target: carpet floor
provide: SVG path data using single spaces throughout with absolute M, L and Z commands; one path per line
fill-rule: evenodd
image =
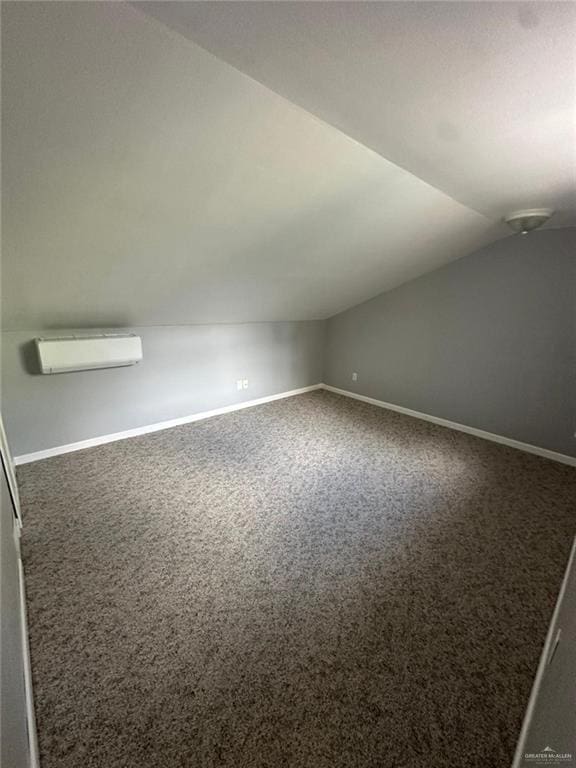
M 576 476 L 575 469 L 320 390 L 184 426 L 19 467 L 25 522 L 23 542 L 33 668 L 42 768 L 508 768 L 575 530 Z

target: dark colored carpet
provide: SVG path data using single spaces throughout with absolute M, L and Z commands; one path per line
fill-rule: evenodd
M 42 768 L 508 768 L 575 529 L 576 470 L 436 426 L 324 392 L 316 392 L 169 430 L 39 462 L 19 469 L 25 517 L 24 553 Z

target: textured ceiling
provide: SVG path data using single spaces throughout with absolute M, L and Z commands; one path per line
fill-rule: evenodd
M 482 192 L 473 200 L 420 168 L 421 174 L 401 159 L 294 95 L 286 93 L 295 104 L 239 71 L 230 50 L 219 50 L 219 59 L 186 38 L 194 27 L 204 47 L 219 28 L 229 38 L 232 24 L 252 57 L 240 68 L 264 81 L 252 68 L 272 59 L 260 50 L 271 34 L 280 62 L 292 43 L 280 40 L 282 30 L 299 37 L 287 21 L 259 28 L 252 4 L 182 3 L 179 11 L 202 16 L 195 21 L 169 19 L 178 33 L 146 14 L 162 10 L 146 3 L 146 13 L 122 3 L 2 3 L 3 122 L 3 328 L 9 329 L 314 319 L 325 317 L 480 247 L 506 232 L 497 223 L 504 210 L 482 203 Z M 340 63 L 325 39 L 298 78 L 304 90 L 320 99 L 350 90 L 350 99 L 380 115 L 382 143 L 395 131 L 398 144 L 407 139 L 398 104 L 385 109 L 383 99 L 360 94 L 361 81 L 350 76 L 343 87 L 337 74 Z M 523 159 L 539 180 L 541 196 L 533 204 L 569 198 L 571 164 L 564 162 L 565 176 L 558 176 L 555 149 L 564 160 L 571 152 L 552 134 L 556 147 L 541 146 Z M 427 158 L 434 169 L 464 185 L 466 171 L 457 163 L 474 148 L 461 123 L 453 120 L 435 143 L 445 151 Z M 435 97 L 423 87 L 414 96 L 415 131 L 436 120 L 433 99 L 448 100 L 445 81 Z M 337 40 L 348 28 L 350 8 L 346 5 L 328 26 Z M 318 60 L 324 58 L 336 67 L 331 83 L 316 82 Z M 546 184 L 535 156 L 541 152 L 554 159 Z M 510 186 L 511 165 L 500 169 L 497 186 Z M 300 36 L 311 46 L 322 25 L 317 23 Z M 397 44 L 403 82 L 410 72 L 401 44 Z M 301 12 L 293 6 L 277 9 L 301 25 Z M 360 70 L 364 54 L 351 39 L 348 45 Z M 570 102 L 558 118 L 565 136 Z M 355 110 L 333 101 L 343 118 Z M 378 81 L 377 70 L 366 71 L 366 83 Z M 518 204 L 529 202 L 522 181 Z M 289 76 L 296 65 L 280 63 Z M 224 15 L 208 18 L 218 5 Z M 468 38 L 457 43 L 464 48 L 474 45 Z M 420 3 L 410 3 L 418 20 Z M 491 114 L 493 133 L 497 133 L 497 119 Z M 395 81 L 385 70 L 379 77 Z M 282 83 L 272 87 L 284 94 Z

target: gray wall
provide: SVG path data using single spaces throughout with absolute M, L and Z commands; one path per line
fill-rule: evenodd
M 132 367 L 51 375 L 38 375 L 32 340 L 36 335 L 61 335 L 69 332 L 37 330 L 6 332 L 2 334 L 3 371 L 2 390 L 5 427 L 14 456 L 134 428 L 318 383 L 322 381 L 322 365 L 324 322 L 310 322 L 154 327 L 136 327 L 128 329 L 142 336 L 144 355 L 142 363 Z M 235 387 L 238 378 L 249 378 L 249 389 L 240 392 Z
M 538 231 L 526 236 L 512 236 L 342 313 L 328 320 L 324 380 L 328 384 L 570 455 L 576 455 L 575 427 L 576 359 L 576 228 Z M 353 371 L 358 372 L 358 382 L 352 382 Z
M 3 332 L 3 406 L 6 430 L 15 456 L 158 422 L 325 381 L 332 385 L 567 454 L 576 455 L 574 394 L 576 389 L 576 228 L 544 231 L 506 239 L 323 322 L 147 327 L 131 328 L 143 337 L 144 362 L 131 368 L 43 376 L 36 374 L 30 341 L 46 329 Z M 250 388 L 236 392 L 236 378 L 249 378 Z M 351 382 L 352 371 L 358 371 L 358 383 Z

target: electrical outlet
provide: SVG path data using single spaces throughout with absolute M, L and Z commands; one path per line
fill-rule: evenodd
M 242 390 L 243 388 L 243 381 L 244 380 L 240 379 L 236 381 L 237 385 L 237 390 Z
M 249 383 L 248 379 L 244 379 L 243 382 L 243 388 L 246 389 L 248 388 L 249 384 Z
M 356 382 L 358 380 L 358 376 L 357 372 L 353 372 L 352 375 L 352 381 Z

